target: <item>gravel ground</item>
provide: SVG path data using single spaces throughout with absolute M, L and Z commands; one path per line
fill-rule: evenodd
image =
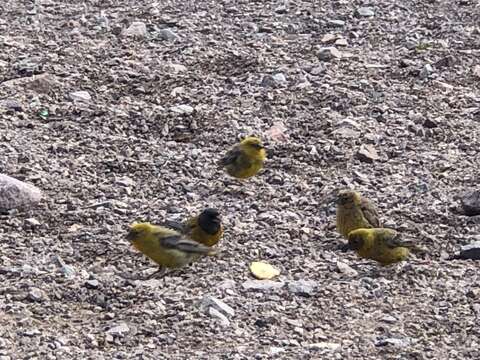
M 459 212 L 459 196 L 479 185 L 480 61 L 479 1 L 374 1 L 368 10 L 360 1 L 148 1 L 118 0 L 114 1 L 4 0 L 0 5 L 0 172 L 35 185 L 44 192 L 44 200 L 35 209 L 1 215 L 0 359 L 439 359 L 479 359 L 480 280 L 478 262 L 445 260 L 480 234 L 480 217 L 466 217 Z M 220 254 L 158 280 L 131 280 L 135 275 L 154 268 L 153 264 L 129 247 L 124 235 L 133 220 L 158 222 L 192 215 L 208 205 L 222 211 L 226 230 Z M 399 266 L 382 268 L 337 249 L 343 241 L 335 231 L 334 191 L 351 186 L 378 204 L 384 222 L 432 251 Z M 265 138 L 270 153 L 264 172 L 240 185 L 215 168 L 217 159 L 242 136 L 256 134 Z M 282 271 L 280 277 L 253 290 L 248 263 L 264 259 Z M 199 306 L 211 294 L 235 310 L 223 323 Z

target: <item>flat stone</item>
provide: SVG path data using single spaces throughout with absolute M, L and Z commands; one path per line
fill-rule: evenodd
M 285 283 L 280 281 L 264 280 L 248 280 L 243 283 L 242 282 L 242 287 L 247 290 L 266 290 L 279 289 L 283 287 L 284 287 Z
M 145 37 L 148 33 L 146 25 L 144 22 L 132 22 L 130 26 L 122 31 L 122 36 L 131 37 Z
M 318 286 L 317 282 L 310 280 L 298 280 L 296 281 L 292 281 L 288 282 L 288 290 L 293 293 L 302 296 L 308 297 L 313 295 L 316 291 L 317 286 Z
M 234 309 L 221 300 L 212 296 L 208 295 L 202 299 L 201 306 L 202 309 L 214 308 L 218 311 L 222 313 L 224 315 L 228 317 L 231 317 L 235 315 L 235 313 Z
M 13 178 L 6 175 L 0 174 L 0 210 L 20 209 L 25 210 L 31 208 L 39 202 L 43 197 L 41 190 L 34 186 Z
M 371 17 L 375 15 L 375 13 L 372 8 L 368 7 L 361 7 L 356 10 L 356 15 L 360 17 Z
M 342 58 L 342 55 L 340 51 L 335 47 L 322 47 L 317 50 L 316 54 L 319 60 L 325 61 L 329 61 L 334 59 L 338 59 Z
M 72 92 L 69 94 L 70 98 L 74 101 L 85 102 L 89 102 L 91 99 L 91 95 L 86 91 L 80 90 L 82 91 L 78 91 Z
M 363 162 L 369 163 L 373 163 L 375 161 L 379 159 L 378 153 L 377 152 L 375 148 L 371 145 L 362 145 L 356 155 L 359 160 Z
M 126 323 L 121 323 L 116 326 L 113 327 L 106 331 L 106 333 L 112 336 L 117 337 L 122 337 L 130 331 L 130 329 Z

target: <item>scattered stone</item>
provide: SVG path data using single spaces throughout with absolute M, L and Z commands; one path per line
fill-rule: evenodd
M 29 218 L 25 219 L 25 224 L 29 226 L 30 227 L 37 227 L 41 225 L 41 224 L 37 219 L 33 218 Z
M 336 19 L 331 19 L 327 21 L 329 25 L 331 25 L 335 27 L 341 27 L 345 26 L 345 21 Z
M 386 315 L 381 318 L 381 322 L 382 320 L 383 322 L 392 324 L 397 322 L 398 320 L 394 317 L 390 315 L 386 314 L 388 315 Z
M 340 261 L 337 261 L 336 265 L 339 272 L 346 275 L 354 277 L 358 275 L 358 272 L 347 264 Z
M 480 65 L 476 65 L 473 69 L 472 71 L 474 76 L 478 78 L 480 78 Z
M 275 13 L 280 14 L 284 14 L 288 12 L 288 10 L 287 6 L 283 5 L 281 5 L 274 9 Z
M 362 145 L 358 152 L 356 153 L 357 157 L 360 161 L 368 163 L 372 163 L 377 160 L 379 159 L 378 153 L 377 152 L 373 145 Z
M 130 331 L 130 330 L 127 324 L 125 323 L 121 323 L 116 326 L 113 327 L 106 331 L 107 334 L 110 335 L 114 337 L 122 337 Z
M 376 342 L 375 346 L 379 347 L 388 346 L 398 347 L 401 348 L 406 347 L 410 345 L 410 339 L 406 338 L 384 338 L 386 339 L 381 339 Z
M 132 178 L 125 176 L 120 178 L 119 178 L 115 180 L 115 184 L 117 184 L 126 187 L 131 187 L 135 186 L 135 182 Z
M 284 84 L 286 82 L 286 78 L 284 74 L 282 73 L 277 73 L 273 75 L 266 75 L 263 77 L 260 85 L 264 87 L 276 87 L 276 86 Z
M 272 346 L 271 348 L 270 346 L 269 353 L 271 355 L 276 355 L 286 351 L 284 348 L 280 347 L 278 347 Z
M 87 288 L 94 289 L 98 288 L 99 286 L 100 285 L 98 280 L 94 279 L 90 279 L 85 282 L 85 285 Z
M 279 83 L 283 83 L 287 81 L 285 75 L 282 73 L 277 73 L 272 76 L 272 77 L 275 82 Z
M 475 190 L 473 191 L 468 192 L 462 197 L 461 202 L 462 208 L 466 216 L 473 216 L 480 215 L 480 190 Z
M 181 64 L 171 63 L 167 65 L 167 67 L 172 73 L 176 74 L 180 73 L 185 72 L 187 71 L 187 67 Z
M 25 210 L 31 208 L 39 202 L 42 198 L 42 191 L 36 187 L 13 178 L 6 175 L 0 174 L 0 211 L 4 211 L 14 209 L 20 209 Z
M 162 29 L 158 31 L 158 33 L 160 38 L 167 41 L 172 41 L 179 40 L 180 38 L 177 34 L 170 29 Z
M 5 108 L 5 109 L 19 112 L 23 112 L 23 108 L 21 104 L 17 100 L 11 99 L 0 100 L 0 107 Z
M 247 290 L 268 290 L 279 289 L 283 287 L 285 285 L 284 282 L 279 281 L 265 280 L 248 280 L 242 283 L 242 287 Z
M 433 71 L 433 69 L 431 65 L 429 64 L 425 64 L 423 68 L 421 69 L 419 73 L 419 77 L 422 79 L 424 79 L 428 78 Z
M 74 101 L 83 102 L 89 102 L 91 99 L 91 95 L 86 91 L 74 91 L 76 92 L 72 92 L 69 94 L 70 98 Z
M 322 37 L 321 41 L 322 43 L 327 44 L 332 43 L 338 39 L 337 35 L 333 34 L 326 34 Z
M 226 327 L 230 326 L 230 320 L 222 313 L 216 309 L 212 307 L 209 307 L 208 310 L 208 314 L 209 316 L 217 318 L 222 326 Z
M 306 347 L 313 350 L 326 350 L 335 351 L 341 348 L 341 344 L 329 342 L 321 342 L 317 343 L 307 344 Z
M 73 266 L 66 264 L 65 264 L 61 267 L 61 271 L 65 276 L 65 277 L 69 278 L 73 278 L 75 276 L 76 272 L 75 268 Z
M 226 290 L 227 289 L 232 289 L 236 287 L 236 283 L 234 280 L 230 279 L 226 279 L 217 285 L 217 288 Z
M 47 73 L 45 74 L 38 75 L 32 77 L 30 82 L 29 82 L 27 87 L 35 91 L 40 94 L 47 94 L 55 88 L 59 83 L 54 75 L 52 75 Z
M 133 22 L 129 27 L 123 30 L 121 34 L 126 37 L 136 37 L 140 38 L 145 37 L 148 33 L 146 25 L 144 22 Z
M 234 309 L 222 301 L 212 296 L 208 295 L 203 298 L 201 303 L 201 307 L 204 311 L 208 309 L 209 308 L 214 308 L 223 314 L 228 317 L 231 317 L 235 315 Z
M 438 127 L 438 121 L 436 119 L 426 118 L 423 123 L 423 127 L 428 128 L 434 128 Z
M 45 295 L 43 291 L 37 288 L 33 288 L 29 291 L 28 295 L 28 299 L 35 302 L 42 302 L 44 299 L 45 301 Z
M 332 134 L 338 135 L 339 137 L 346 138 L 356 138 L 359 136 L 360 132 L 347 127 L 343 127 L 333 131 Z
M 263 280 L 268 279 L 268 280 L 272 279 L 277 276 L 280 275 L 280 271 L 276 268 L 269 264 L 264 262 L 252 262 L 249 267 L 251 273 L 258 279 Z
M 174 106 L 170 108 L 170 110 L 178 114 L 189 114 L 193 113 L 194 109 L 194 108 L 190 106 L 185 104 L 181 104 L 181 105 Z
M 340 51 L 335 47 L 322 47 L 317 50 L 316 54 L 320 61 L 329 61 L 334 59 L 338 59 L 342 58 L 342 55 Z
M 343 46 L 344 47 L 348 46 L 348 43 L 346 39 L 344 38 L 340 38 L 335 41 L 335 45 L 339 46 Z
M 361 17 L 371 17 L 375 15 L 375 13 L 373 9 L 369 7 L 361 7 L 356 10 L 356 16 Z
M 480 260 L 480 241 L 477 241 L 470 244 L 463 246 L 459 254 L 452 257 L 449 259 L 453 259 L 468 260 L 466 259 L 475 260 Z
M 292 281 L 288 282 L 288 290 L 293 293 L 300 296 L 308 297 L 313 295 L 316 291 L 317 286 L 318 286 L 317 282 L 310 280 L 298 280 L 296 281 Z

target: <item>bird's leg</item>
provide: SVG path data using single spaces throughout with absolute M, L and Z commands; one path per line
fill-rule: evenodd
M 147 279 L 151 279 L 152 277 L 156 277 L 154 278 L 159 279 L 166 275 L 167 271 L 167 268 L 160 266 L 158 270 L 148 276 L 147 275 Z

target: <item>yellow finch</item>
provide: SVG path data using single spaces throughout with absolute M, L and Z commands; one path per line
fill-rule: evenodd
M 166 268 L 180 268 L 192 262 L 205 255 L 215 255 L 214 251 L 210 248 L 204 245 L 186 238 L 182 235 L 174 230 L 165 228 L 160 226 L 156 226 L 149 223 L 134 223 L 130 228 L 127 238 L 132 244 L 137 249 L 159 265 L 159 272 L 164 273 Z
M 263 167 L 266 156 L 266 151 L 260 139 L 255 137 L 247 137 L 227 152 L 226 156 L 219 161 L 219 165 L 225 168 L 227 173 L 232 176 L 239 179 L 245 179 L 256 175 Z
M 343 190 L 339 192 L 337 200 L 336 221 L 336 227 L 338 232 L 347 238 L 349 233 L 353 230 L 361 228 L 376 228 L 381 227 L 377 211 L 372 203 L 355 191 Z
M 358 255 L 362 258 L 375 260 L 376 261 L 383 265 L 388 265 L 405 260 L 409 256 L 410 249 L 415 251 L 416 247 L 412 244 L 401 240 L 399 235 L 395 230 L 386 228 L 372 228 L 368 229 L 362 228 L 351 231 L 348 236 L 348 243 L 349 249 L 356 251 Z
M 172 221 L 166 221 L 165 226 L 175 229 L 189 238 L 197 242 L 210 247 L 217 244 L 222 236 L 223 232 L 222 220 L 218 210 L 213 208 L 206 208 L 197 216 L 188 219 L 185 223 L 181 223 Z

